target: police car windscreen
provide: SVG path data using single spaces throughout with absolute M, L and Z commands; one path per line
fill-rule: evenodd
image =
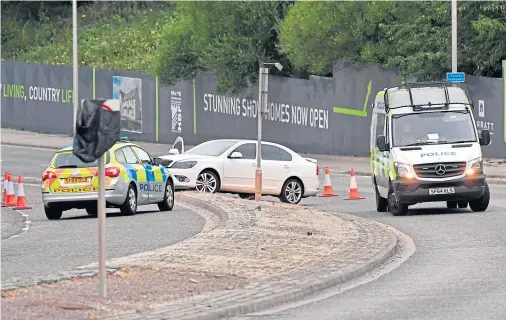
M 54 168 L 58 169 L 59 168 L 63 169 L 64 168 L 79 168 L 96 167 L 98 166 L 98 162 L 97 160 L 89 163 L 84 162 L 81 160 L 71 152 L 63 152 L 56 154 L 56 155 L 54 163 Z
M 430 112 L 406 114 L 393 116 L 392 126 L 394 146 L 400 147 L 417 144 L 444 143 L 471 142 L 476 142 L 477 140 L 472 121 L 469 113 L 465 111 L 443 111 L 441 112 Z

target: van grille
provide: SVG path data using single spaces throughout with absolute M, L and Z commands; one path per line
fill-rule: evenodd
M 421 164 L 413 165 L 414 170 L 417 176 L 421 178 L 445 178 L 457 176 L 464 174 L 467 164 L 466 162 L 445 162 L 441 163 L 437 163 Z M 443 175 L 441 173 L 444 171 Z

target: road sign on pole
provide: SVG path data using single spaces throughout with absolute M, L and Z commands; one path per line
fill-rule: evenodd
M 452 73 L 454 72 L 449 72 L 446 74 L 446 78 L 447 82 L 454 83 L 461 83 L 465 82 L 465 73 L 463 72 L 458 72 Z

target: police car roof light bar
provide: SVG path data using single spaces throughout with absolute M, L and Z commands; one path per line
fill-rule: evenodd
M 124 136 L 122 136 L 121 138 L 120 136 L 120 141 L 129 141 L 128 137 Z

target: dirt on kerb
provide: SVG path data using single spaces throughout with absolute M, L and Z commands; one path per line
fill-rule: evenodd
M 128 314 L 142 312 L 178 299 L 203 294 L 236 289 L 245 286 L 249 281 L 243 278 L 229 275 L 222 275 L 218 276 L 190 271 L 161 269 L 161 270 L 120 269 L 113 275 L 107 275 L 107 299 L 100 300 L 98 294 L 98 277 L 68 280 L 53 284 L 47 284 L 10 291 L 2 291 L 1 312 L 1 318 L 12 320 L 45 319 L 66 319 L 79 320 L 100 319 L 121 314 Z

